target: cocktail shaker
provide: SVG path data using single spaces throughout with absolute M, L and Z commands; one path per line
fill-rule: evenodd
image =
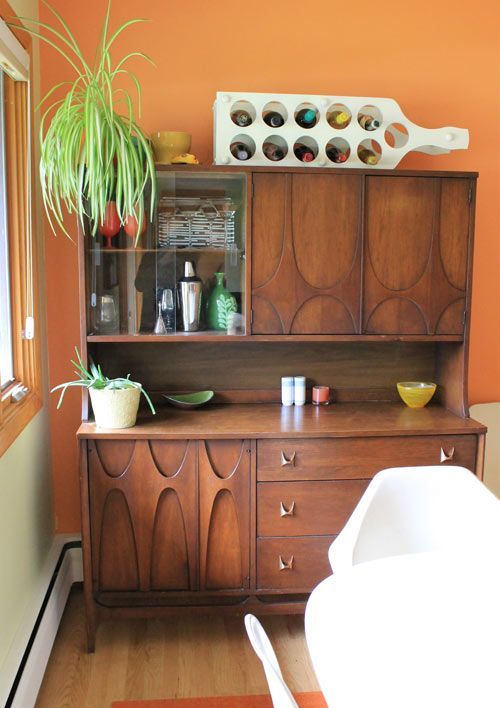
M 184 276 L 178 281 L 178 295 L 181 327 L 185 331 L 198 331 L 200 324 L 201 305 L 202 295 L 202 283 L 200 278 L 196 275 L 193 263 L 190 261 L 185 261 L 184 266 Z

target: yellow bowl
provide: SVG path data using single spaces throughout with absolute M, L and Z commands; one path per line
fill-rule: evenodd
M 424 382 L 400 382 L 396 384 L 400 396 L 407 406 L 411 408 L 423 408 L 432 398 L 436 389 L 436 384 Z
M 163 164 L 171 164 L 172 159 L 180 154 L 189 153 L 191 145 L 191 134 L 184 132 L 162 131 L 152 134 L 151 137 L 156 161 Z

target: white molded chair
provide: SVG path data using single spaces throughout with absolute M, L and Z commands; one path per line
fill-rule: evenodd
M 245 615 L 245 625 L 248 636 L 254 650 L 263 665 L 269 688 L 274 708 L 299 708 L 284 680 L 282 676 L 278 661 L 269 639 L 259 620 L 252 614 Z
M 452 550 L 462 553 L 486 554 L 500 562 L 500 501 L 466 468 L 454 466 L 388 468 L 375 475 L 344 528 L 329 548 L 329 560 L 335 574 L 360 563 L 390 556 L 422 552 Z
M 484 476 L 483 480 L 486 486 L 500 499 L 500 402 L 491 402 L 493 403 L 476 404 L 470 407 L 470 416 L 488 427 L 488 432 L 485 451 L 484 470 Z

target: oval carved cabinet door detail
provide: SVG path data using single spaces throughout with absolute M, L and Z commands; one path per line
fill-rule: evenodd
M 356 175 L 294 174 L 253 174 L 254 193 L 252 221 L 252 334 L 353 334 L 359 332 L 359 302 L 361 251 L 360 225 L 362 178 Z
M 233 440 L 199 441 L 200 538 L 200 590 L 227 590 L 249 588 L 250 576 L 250 464 L 251 454 L 249 441 Z
M 404 334 L 427 335 L 440 334 L 461 335 L 464 330 L 468 265 L 468 241 L 469 231 L 471 182 L 465 179 L 422 177 L 404 177 L 368 176 L 366 183 L 364 274 L 363 331 L 368 334 Z
M 88 442 L 89 462 L 90 512 L 92 539 L 93 576 L 95 583 L 94 592 L 98 592 L 189 590 L 196 589 L 198 582 L 197 552 L 196 443 L 184 440 L 160 441 L 136 440 L 100 440 Z
M 358 334 L 462 335 L 464 331 L 469 254 L 468 249 L 473 181 L 461 178 L 334 174 L 260 173 L 253 175 L 252 248 L 252 334 Z

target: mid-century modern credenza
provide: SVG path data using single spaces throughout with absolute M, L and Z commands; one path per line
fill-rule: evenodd
M 90 648 L 99 619 L 120 615 L 149 617 L 182 612 L 302 612 L 308 592 L 329 573 L 327 551 L 376 471 L 392 466 L 425 465 L 462 465 L 482 475 L 485 428 L 468 417 L 467 386 L 476 173 L 299 168 L 176 168 L 159 165 L 157 215 L 137 245 L 121 233 L 110 249 L 86 234 L 80 240 L 81 345 L 85 356 L 99 363 L 108 376 L 130 375 L 151 393 L 159 411 L 155 417 L 145 408 L 134 428 L 113 431 L 96 428 L 84 396 L 82 424 L 79 431 L 85 588 Z M 215 271 L 223 271 L 242 315 L 239 330 L 153 333 L 160 294 L 167 288 L 173 291 L 187 259 L 193 262 L 208 294 Z M 329 407 L 281 407 L 280 376 L 294 374 L 331 387 L 335 398 Z M 395 383 L 402 380 L 434 381 L 439 385 L 433 401 L 425 409 L 409 410 L 398 398 Z M 162 404 L 162 392 L 203 390 L 215 390 L 214 402 L 198 410 L 179 410 Z

